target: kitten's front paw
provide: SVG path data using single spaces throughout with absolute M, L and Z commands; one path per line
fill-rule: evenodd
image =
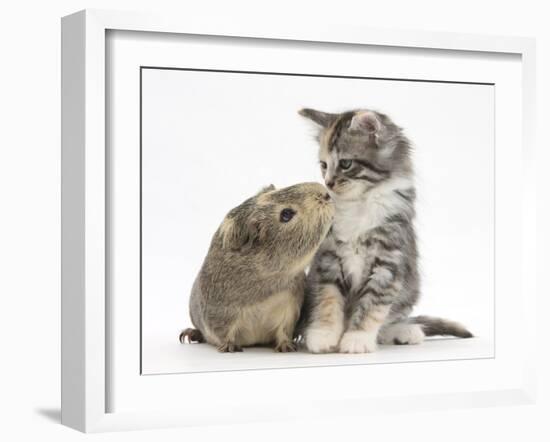
M 321 353 L 336 352 L 341 333 L 337 330 L 325 328 L 315 328 L 306 330 L 305 339 L 305 345 L 309 352 L 314 353 Z
M 376 333 L 371 333 L 363 331 L 349 331 L 344 333 L 340 343 L 339 349 L 340 353 L 369 353 L 377 351 L 377 337 Z

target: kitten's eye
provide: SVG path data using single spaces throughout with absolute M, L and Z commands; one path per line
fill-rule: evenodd
M 320 165 L 322 169 L 326 169 L 327 167 L 327 163 L 323 161 L 320 161 Z
M 348 159 L 343 159 L 339 161 L 339 165 L 341 169 L 345 170 L 350 168 L 352 164 L 352 160 Z
M 280 214 L 280 220 L 281 222 L 286 223 L 290 221 L 294 216 L 296 213 L 293 209 L 287 208 L 286 208 L 282 210 Z

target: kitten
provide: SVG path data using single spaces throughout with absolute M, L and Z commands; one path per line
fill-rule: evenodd
M 425 336 L 440 335 L 471 337 L 471 333 L 458 323 L 424 316 L 408 317 L 419 298 L 419 281 L 416 239 L 413 223 L 415 215 L 415 192 L 411 154 L 411 145 L 401 129 L 385 115 L 371 110 L 357 110 L 335 115 L 310 109 L 301 109 L 300 114 L 312 120 L 321 127 L 318 138 L 320 146 L 319 157 L 322 174 L 335 205 L 336 213 L 332 228 L 316 254 L 310 267 L 304 308 L 302 313 L 303 339 L 308 350 L 315 353 L 338 351 L 345 353 L 367 353 L 377 350 L 377 344 L 420 344 Z

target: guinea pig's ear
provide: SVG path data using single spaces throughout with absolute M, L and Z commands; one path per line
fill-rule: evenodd
M 270 184 L 270 185 L 263 188 L 255 195 L 258 196 L 265 193 L 275 190 L 276 190 L 275 186 L 272 184 Z
M 337 114 L 323 112 L 308 108 L 303 108 L 298 111 L 299 114 L 313 121 L 319 125 L 324 128 L 328 128 L 337 118 Z
M 251 215 L 251 216 L 246 224 L 247 226 L 249 240 L 248 244 L 251 246 L 263 243 L 267 237 L 268 229 L 268 220 L 266 219 L 268 216 L 265 212 L 259 211 Z
M 221 236 L 222 243 L 222 247 L 227 250 L 244 250 L 251 247 L 256 244 L 262 243 L 267 235 L 267 227 L 265 222 L 263 222 L 261 216 L 253 215 L 243 223 L 231 217 L 226 217 L 221 226 L 219 231 Z
M 226 217 L 220 227 L 219 232 L 221 237 L 222 245 L 223 249 L 234 250 L 239 249 L 246 243 L 248 239 L 247 230 L 242 224 L 238 223 L 235 219 L 230 217 Z

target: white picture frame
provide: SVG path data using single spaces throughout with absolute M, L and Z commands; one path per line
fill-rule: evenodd
M 62 23 L 62 423 L 85 432 L 281 419 L 287 418 L 366 414 L 370 412 L 500 405 L 533 402 L 535 390 L 534 321 L 536 309 L 535 258 L 535 146 L 534 142 L 535 40 L 525 38 L 347 28 L 342 26 L 292 25 L 253 22 L 218 23 L 189 17 L 162 17 L 146 14 L 92 10 L 85 10 L 63 18 Z M 114 231 L 109 228 L 109 212 L 113 209 L 109 185 L 106 121 L 107 117 L 106 36 L 109 31 L 139 32 L 243 38 L 291 42 L 325 43 L 386 48 L 420 49 L 432 51 L 473 54 L 481 61 L 489 54 L 506 54 L 518 58 L 521 66 L 521 82 L 503 82 L 498 94 L 518 97 L 520 105 L 510 113 L 498 113 L 499 102 L 495 105 L 499 118 L 517 131 L 518 143 L 509 149 L 497 130 L 496 153 L 505 159 L 495 164 L 497 204 L 502 213 L 510 215 L 511 222 L 500 222 L 495 245 L 500 268 L 495 277 L 496 289 L 502 293 L 502 307 L 496 309 L 497 336 L 501 336 L 495 357 L 482 366 L 464 361 L 446 362 L 443 369 L 435 363 L 408 364 L 410 373 L 419 376 L 419 390 L 385 393 L 381 390 L 354 386 L 353 382 L 362 377 L 361 366 L 224 372 L 216 373 L 186 373 L 188 383 L 191 375 L 199 386 L 206 375 L 210 386 L 224 392 L 229 399 L 213 400 L 202 396 L 199 388 L 189 388 L 181 407 L 112 407 L 110 395 L 115 386 L 111 374 L 115 358 L 107 338 L 113 318 L 108 296 L 112 277 L 108 245 Z M 126 377 L 117 375 L 118 396 L 127 395 L 120 403 L 136 402 L 131 390 L 158 405 L 177 381 L 178 376 L 142 377 L 138 368 Z M 314 388 L 327 380 L 341 377 L 344 369 L 347 385 L 318 392 Z M 302 394 L 287 401 L 283 394 L 278 395 L 279 385 L 288 385 Z M 377 372 L 400 374 L 400 364 L 373 367 Z M 445 381 L 434 380 L 438 373 L 442 376 L 461 376 L 452 380 L 454 387 L 446 390 Z M 511 258 L 504 248 L 503 237 L 511 234 Z M 513 169 L 516 185 L 507 185 L 504 177 Z M 516 296 L 517 310 L 515 316 L 509 301 L 512 295 Z M 510 190 L 513 200 L 499 196 Z M 514 342 L 522 342 L 521 348 L 513 348 Z M 522 186 L 516 186 L 519 174 Z M 127 360 L 136 364 L 129 353 Z

